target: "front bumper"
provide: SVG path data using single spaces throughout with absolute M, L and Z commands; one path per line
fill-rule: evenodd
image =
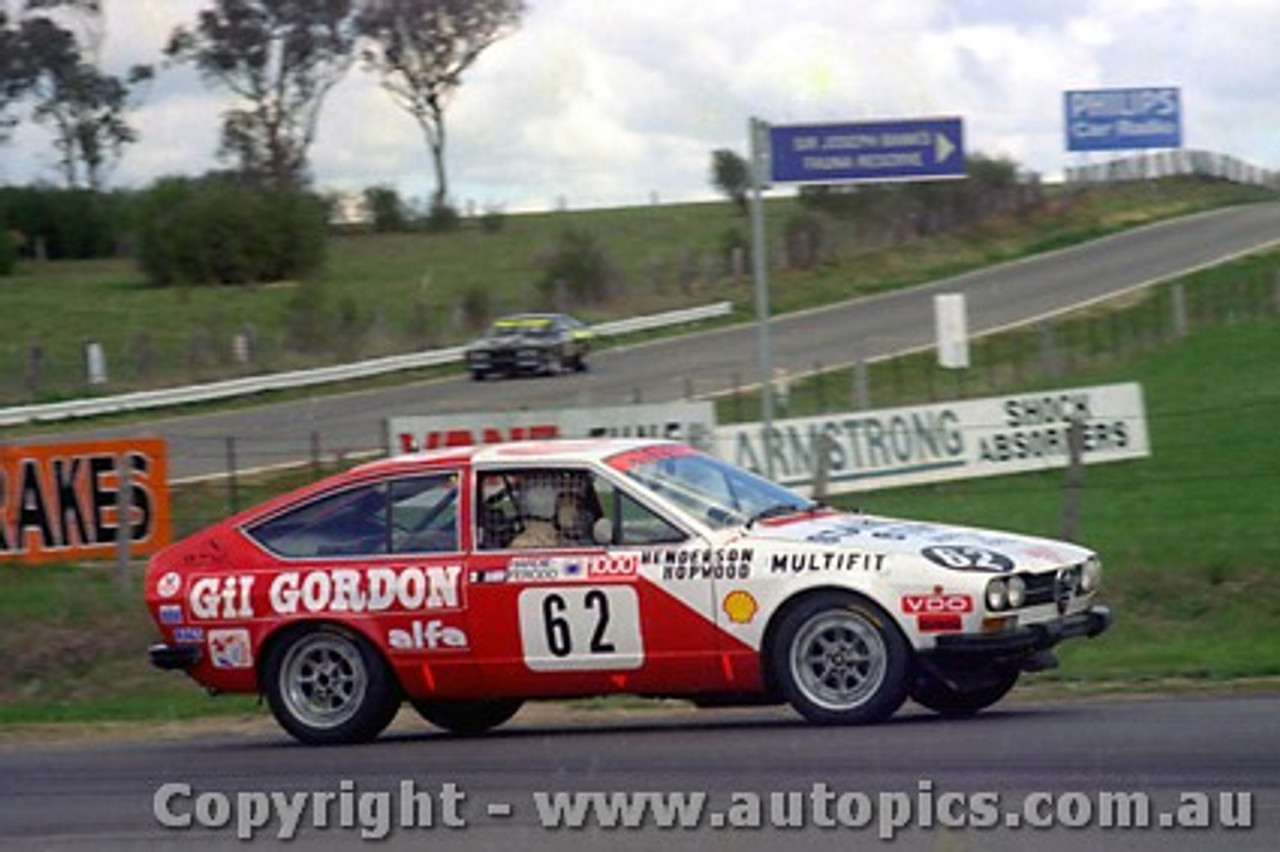
M 936 647 L 931 654 L 951 660 L 977 662 L 981 661 L 1024 658 L 1052 648 L 1065 639 L 1083 637 L 1092 638 L 1107 630 L 1112 620 L 1109 608 L 1098 605 L 1088 610 L 1051 621 L 1023 626 L 1005 633 L 943 635 L 938 637 Z
M 202 646 L 197 644 L 173 644 L 158 643 L 150 646 L 148 651 L 151 664 L 157 668 L 164 670 L 183 670 L 188 669 L 198 664 L 202 658 L 203 652 Z

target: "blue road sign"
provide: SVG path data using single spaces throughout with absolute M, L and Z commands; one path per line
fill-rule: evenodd
M 814 125 L 775 126 L 770 128 L 771 178 L 776 183 L 829 183 L 926 180 L 965 177 L 962 120 L 958 117 Z
M 1179 89 L 1175 87 L 1123 88 L 1067 91 L 1063 99 L 1067 151 L 1099 151 L 1181 147 L 1181 106 Z

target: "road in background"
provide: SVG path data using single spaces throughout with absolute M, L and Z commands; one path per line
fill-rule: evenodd
M 171 477 L 177 479 L 221 473 L 227 469 L 227 437 L 234 436 L 237 467 L 248 468 L 306 459 L 313 434 L 325 452 L 379 449 L 386 444 L 384 421 L 391 416 L 624 404 L 634 401 L 659 402 L 722 391 L 757 380 L 756 330 L 751 324 L 601 352 L 591 359 L 592 372 L 564 377 L 477 383 L 461 378 L 264 405 L 241 410 L 164 419 L 119 428 L 71 430 L 48 439 L 158 435 L 169 441 Z M 811 311 L 775 317 L 772 327 L 773 365 L 795 375 L 819 363 L 830 366 L 893 354 L 932 343 L 934 326 L 932 297 L 939 292 L 965 292 L 971 334 L 1020 323 L 1151 283 L 1280 242 L 1280 204 L 1259 204 L 1225 209 L 1148 226 L 1089 243 L 906 290 Z

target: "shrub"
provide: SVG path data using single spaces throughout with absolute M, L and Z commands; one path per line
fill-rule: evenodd
M 0 208 L 4 209 L 7 226 L 27 235 L 31 250 L 50 260 L 99 258 L 114 256 L 123 239 L 129 197 L 124 193 L 106 194 L 85 190 L 70 190 L 36 186 L 32 187 L 11 187 L 0 189 Z
M 604 251 L 596 239 L 588 233 L 569 228 L 563 232 L 555 248 L 539 262 L 543 272 L 535 284 L 541 308 L 568 309 L 568 305 L 557 304 L 563 298 L 567 298 L 571 305 L 593 305 L 608 301 L 613 294 L 613 273 Z
M 16 266 L 17 258 L 17 247 L 15 239 L 9 229 L 0 220 L 0 276 L 7 276 L 12 274 Z
M 323 200 L 300 191 L 248 187 L 226 177 L 215 176 L 199 179 L 173 178 L 160 181 L 139 202 L 138 260 L 152 286 L 170 286 L 177 283 L 204 284 L 250 284 L 299 278 L 320 267 L 324 259 L 326 220 Z
M 364 199 L 375 231 L 382 233 L 403 231 L 407 229 L 407 219 L 405 206 L 396 190 L 390 187 L 381 185 L 368 188 L 364 191 Z

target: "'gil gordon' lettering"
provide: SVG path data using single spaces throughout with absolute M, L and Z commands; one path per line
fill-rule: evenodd
M 378 612 L 396 609 L 409 611 L 455 609 L 460 606 L 459 584 L 461 565 L 418 567 L 357 569 L 330 569 L 307 572 L 285 572 L 273 577 L 267 592 L 267 604 L 275 615 L 290 615 L 300 613 Z M 189 596 L 189 609 L 193 619 L 207 621 L 255 618 L 253 590 L 256 577 L 250 575 L 201 577 L 193 582 Z

